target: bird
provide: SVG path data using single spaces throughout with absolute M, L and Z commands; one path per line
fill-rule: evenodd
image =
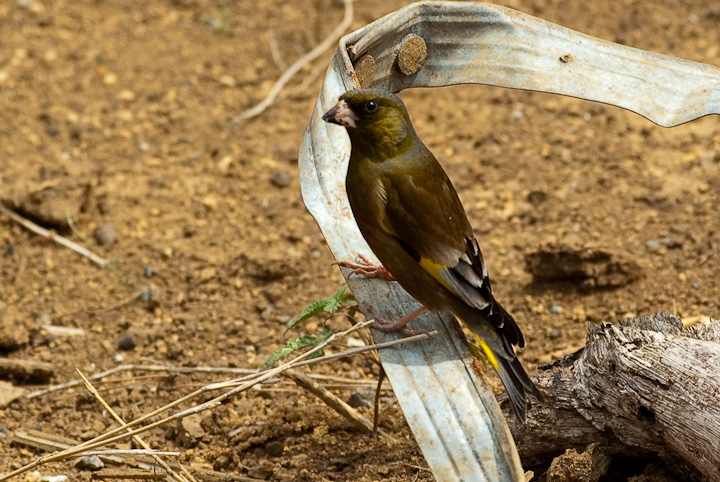
M 383 320 L 373 312 L 376 328 L 405 330 L 407 323 L 423 312 L 448 310 L 469 329 L 487 359 L 500 376 L 517 419 L 523 423 L 526 418 L 528 394 L 542 402 L 542 396 L 519 361 L 513 347 L 524 347 L 524 337 L 514 318 L 495 300 L 488 271 L 475 234 L 453 184 L 439 162 L 414 131 L 406 106 L 397 95 L 381 89 L 355 89 L 342 94 L 335 105 L 321 117 L 324 121 L 345 127 L 351 143 L 351 151 L 346 178 L 346 190 L 350 206 L 361 234 L 382 266 L 375 266 L 362 256 L 363 263 L 342 262 L 338 264 L 355 268 L 353 272 L 396 281 L 423 307 L 398 320 Z

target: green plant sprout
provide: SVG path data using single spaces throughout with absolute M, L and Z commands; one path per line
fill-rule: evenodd
M 346 312 L 350 316 L 357 311 L 357 304 L 351 293 L 347 292 L 347 286 L 343 285 L 334 295 L 314 302 L 307 307 L 296 317 L 288 323 L 286 332 L 301 323 L 313 317 L 323 313 L 328 313 L 326 319 L 342 311 Z M 261 370 L 265 370 L 281 360 L 286 358 L 299 349 L 307 347 L 315 347 L 325 342 L 333 333 L 332 328 L 325 328 L 313 334 L 304 334 L 290 340 L 272 353 L 266 362 L 262 365 Z M 324 355 L 324 350 L 320 350 L 307 358 L 311 359 Z

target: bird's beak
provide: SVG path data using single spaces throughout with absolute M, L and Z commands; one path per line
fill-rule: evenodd
M 345 127 L 356 128 L 358 117 L 352 110 L 345 100 L 339 100 L 336 105 L 322 116 L 322 119 L 327 122 L 334 123 Z

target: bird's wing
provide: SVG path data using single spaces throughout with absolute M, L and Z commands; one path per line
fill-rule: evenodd
M 435 161 L 432 166 L 427 166 L 420 172 L 403 172 L 401 176 L 389 176 L 384 179 L 386 225 L 390 232 L 423 269 L 468 305 L 483 311 L 493 304 L 492 288 L 478 243 L 454 188 L 439 164 Z

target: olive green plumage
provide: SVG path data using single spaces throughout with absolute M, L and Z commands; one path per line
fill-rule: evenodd
M 524 421 L 526 410 L 526 394 L 531 394 L 540 401 L 541 396 L 516 357 L 513 346 L 524 346 L 523 336 L 513 317 L 494 299 L 489 277 L 474 233 L 452 183 L 434 156 L 416 135 L 404 105 L 398 97 L 388 92 L 373 89 L 351 91 L 342 95 L 334 108 L 323 116 L 325 120 L 345 126 L 350 137 L 352 147 L 346 182 L 348 198 L 359 228 L 371 249 L 393 277 L 410 294 L 430 310 L 450 310 L 471 330 L 500 376 L 518 418 Z

